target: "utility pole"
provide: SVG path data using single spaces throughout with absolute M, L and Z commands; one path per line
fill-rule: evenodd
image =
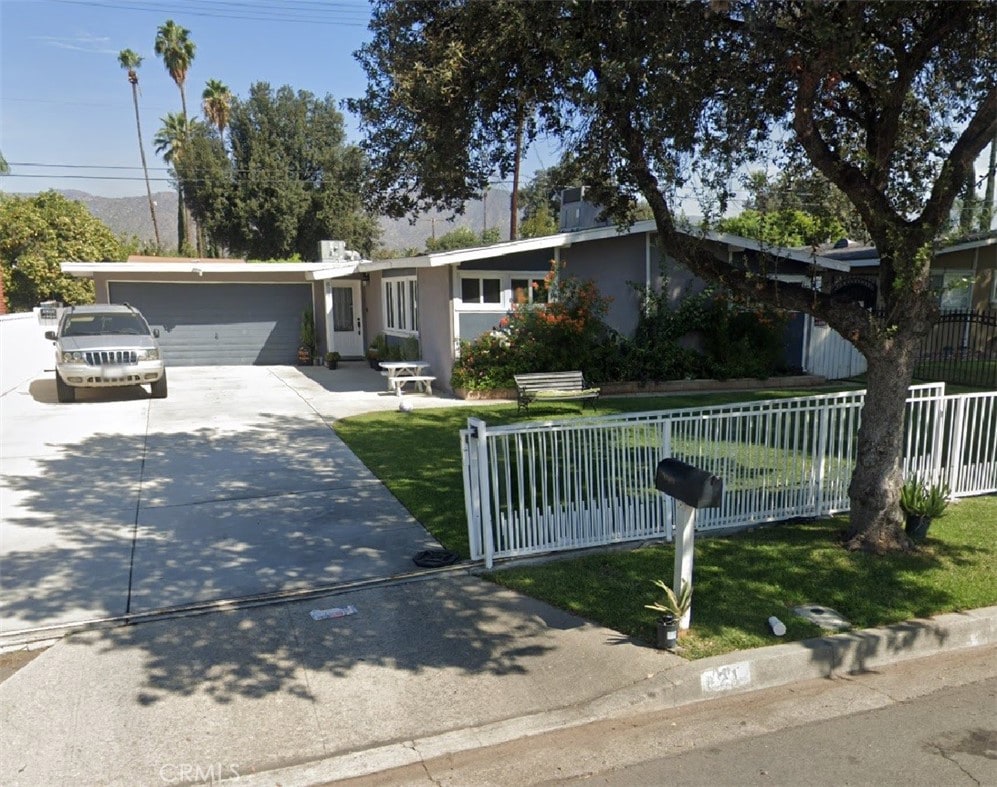
M 510 203 L 510 222 L 509 241 L 516 240 L 518 233 L 518 193 L 521 167 L 522 147 L 522 141 L 525 118 L 524 106 L 520 101 L 517 111 L 517 121 L 512 192 Z

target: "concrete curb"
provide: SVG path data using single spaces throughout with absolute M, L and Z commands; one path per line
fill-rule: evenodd
M 832 678 L 947 652 L 997 643 L 997 606 L 823 637 L 727 654 L 671 667 L 634 685 L 574 706 L 561 708 L 422 738 L 389 743 L 365 750 L 339 754 L 323 760 L 256 774 L 241 774 L 240 783 L 250 785 L 307 785 L 358 777 L 434 759 L 444 755 L 488 747 L 565 728 L 633 714 L 658 712 L 707 700 L 821 678 Z

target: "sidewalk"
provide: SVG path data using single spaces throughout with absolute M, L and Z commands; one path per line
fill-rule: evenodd
M 888 663 L 997 642 L 997 607 L 743 652 L 693 662 L 634 643 L 613 632 L 456 570 L 402 583 L 355 590 L 323 598 L 79 633 L 58 642 L 0 685 L 0 783 L 7 785 L 66 784 L 145 784 L 208 781 L 237 775 L 242 785 L 306 785 L 356 776 L 597 720 L 674 707 L 716 697 L 881 666 Z M 310 610 L 353 606 L 356 614 L 314 621 Z

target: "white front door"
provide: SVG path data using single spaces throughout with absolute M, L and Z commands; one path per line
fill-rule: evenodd
M 361 286 L 359 281 L 334 280 L 326 283 L 326 296 L 328 344 L 330 350 L 339 352 L 343 358 L 364 357 L 361 299 Z

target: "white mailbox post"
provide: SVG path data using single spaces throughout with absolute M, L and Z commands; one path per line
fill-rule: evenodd
M 657 489 L 675 500 L 674 536 L 675 554 L 673 581 L 673 592 L 678 596 L 686 583 L 692 589 L 692 573 L 693 567 L 695 514 L 697 509 L 719 507 L 722 501 L 723 483 L 721 478 L 676 459 L 668 458 L 658 462 L 655 483 Z M 691 607 L 679 621 L 679 630 L 689 629 Z

